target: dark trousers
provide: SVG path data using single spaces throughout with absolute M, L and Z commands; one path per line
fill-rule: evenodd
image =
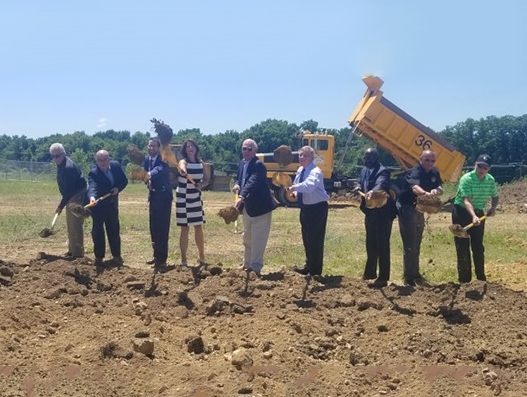
M 113 257 L 121 257 L 121 248 L 120 227 L 118 205 L 118 201 L 112 197 L 106 202 L 102 202 L 96 207 L 92 209 L 92 238 L 94 246 L 94 254 L 96 258 L 104 258 L 106 250 L 105 241 L 105 229 L 111 253 Z
M 379 268 L 378 280 L 388 281 L 390 277 L 390 241 L 393 219 L 388 212 L 384 208 L 367 210 L 365 217 L 366 245 L 367 259 L 364 274 L 364 279 L 370 279 L 377 278 L 377 264 Z
M 470 282 L 472 277 L 471 264 L 471 249 L 472 251 L 472 258 L 474 262 L 475 273 L 478 280 L 486 281 L 484 266 L 484 249 L 483 240 L 484 236 L 485 220 L 478 226 L 474 226 L 467 230 L 470 238 L 464 238 L 454 237 L 457 256 L 458 279 L 460 283 Z M 453 224 L 459 224 L 464 227 L 472 222 L 472 217 L 465 208 L 455 205 L 452 214 L 452 220 Z M 475 210 L 476 215 L 480 217 L 484 214 L 482 210 Z
M 306 256 L 306 267 L 311 275 L 321 275 L 323 266 L 324 245 L 328 211 L 328 202 L 321 202 L 313 205 L 303 205 L 300 210 L 300 219 L 303 243 Z
M 168 256 L 168 242 L 171 218 L 172 200 L 173 198 L 171 192 L 167 191 L 151 191 L 149 198 L 149 213 L 150 231 L 153 250 L 153 255 L 157 262 L 162 263 L 166 263 Z
M 425 225 L 424 218 L 424 214 L 416 210 L 413 205 L 405 204 L 398 206 L 398 214 L 399 228 L 403 244 L 404 253 L 403 254 L 403 271 L 405 281 L 412 281 L 421 278 L 419 267 L 420 248 Z

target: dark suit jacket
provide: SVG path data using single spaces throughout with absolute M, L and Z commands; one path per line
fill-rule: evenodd
M 249 162 L 246 173 L 245 184 L 238 195 L 243 199 L 244 205 L 248 215 L 252 217 L 263 215 L 275 209 L 276 207 L 271 194 L 267 179 L 267 171 L 265 165 L 256 156 Z M 237 179 L 235 182 L 240 186 L 242 181 L 244 162 L 243 160 L 239 163 Z
M 150 169 L 150 157 L 146 156 L 144 163 L 144 170 L 150 172 L 150 178 L 151 186 L 154 192 L 165 192 L 171 196 L 173 195 L 172 191 L 172 187 L 170 183 L 169 170 L 169 165 L 162 161 L 160 153 L 156 158 L 156 159 L 151 170 Z
M 65 157 L 61 164 L 57 165 L 57 179 L 59 190 L 62 196 L 61 202 L 58 207 L 62 209 L 76 193 L 86 188 L 86 181 L 83 176 L 82 170 L 68 157 L 64 156 Z
M 360 176 L 360 184 L 361 190 L 365 193 L 372 190 L 375 191 L 385 191 L 389 196 L 390 190 L 390 170 L 386 168 L 379 163 L 371 170 L 365 167 L 362 168 Z M 370 209 L 366 207 L 365 199 L 362 197 L 360 208 L 366 215 L 371 211 L 387 211 L 387 215 L 392 217 L 392 219 L 396 217 L 395 208 L 395 203 L 391 196 L 390 196 L 386 205 L 380 208 Z
M 128 180 L 120 164 L 116 161 L 110 161 L 110 169 L 114 179 L 113 185 L 111 182 L 102 170 L 97 166 L 93 167 L 89 173 L 89 181 L 87 194 L 88 199 L 93 196 L 97 199 L 110 192 L 112 188 L 117 187 L 120 193 L 128 184 Z M 103 211 L 104 209 L 109 207 L 110 203 L 114 203 L 117 202 L 117 195 L 113 195 L 100 202 L 91 210 L 93 211 Z

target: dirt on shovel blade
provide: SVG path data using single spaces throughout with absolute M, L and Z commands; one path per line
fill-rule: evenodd
M 455 236 L 460 237 L 468 237 L 468 233 L 466 231 L 461 225 L 457 224 L 453 224 L 449 226 L 449 229 Z
M 71 203 L 67 205 L 69 209 L 75 216 L 85 218 L 89 217 L 91 213 L 90 210 L 79 204 L 75 203 Z
M 56 233 L 56 232 L 49 228 L 44 228 L 39 232 L 39 236 L 43 238 L 47 238 Z
M 218 215 L 223 218 L 226 224 L 228 224 L 237 220 L 240 213 L 239 212 L 237 208 L 233 206 L 228 206 L 230 207 L 226 207 L 219 210 Z

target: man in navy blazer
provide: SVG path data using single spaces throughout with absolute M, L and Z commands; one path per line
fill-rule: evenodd
M 263 264 L 263 258 L 270 231 L 272 216 L 272 212 L 276 207 L 275 203 L 271 195 L 270 189 L 267 180 L 267 170 L 264 164 L 256 157 L 257 145 L 255 141 L 251 139 L 246 139 L 242 145 L 242 153 L 243 159 L 239 164 L 237 179 L 234 183 L 233 191 L 238 192 L 239 197 L 236 201 L 235 205 L 240 211 L 243 207 L 243 221 L 244 229 L 243 233 L 244 255 L 244 261 L 241 267 L 247 271 L 253 271 L 259 278 Z
M 159 139 L 150 139 L 147 147 L 148 155 L 145 159 L 144 166 L 144 170 L 148 172 L 149 179 L 146 183 L 149 190 L 148 200 L 149 202 L 149 219 L 151 240 L 153 248 L 153 258 L 145 262 L 148 264 L 153 264 L 155 268 L 161 268 L 165 266 L 168 258 L 168 245 L 173 195 L 172 187 L 170 183 L 169 170 L 169 165 L 161 160 L 160 149 L 161 145 Z
M 390 170 L 384 167 L 379 161 L 379 156 L 376 148 L 367 148 L 363 157 L 364 166 L 360 175 L 360 190 L 367 196 L 373 192 L 383 191 L 388 197 L 387 203 L 383 206 L 379 208 L 368 208 L 366 204 L 366 200 L 364 196 L 362 198 L 360 208 L 365 215 L 366 245 L 367 259 L 364 272 L 363 279 L 367 280 L 376 279 L 367 286 L 374 288 L 381 288 L 387 286 L 390 275 L 390 240 L 393 221 L 396 216 L 395 203 L 389 194 L 390 186 Z
M 114 261 L 119 267 L 124 263 L 121 254 L 121 248 L 120 227 L 118 205 L 118 194 L 128 185 L 128 180 L 120 164 L 116 161 L 111 161 L 109 154 L 106 150 L 99 150 L 95 155 L 96 166 L 92 168 L 89 173 L 88 196 L 91 203 L 95 203 L 91 210 L 92 220 L 92 238 L 94 246 L 95 264 L 98 266 L 102 265 L 106 250 L 105 245 L 105 228 L 111 253 Z M 110 197 L 102 198 L 109 193 Z

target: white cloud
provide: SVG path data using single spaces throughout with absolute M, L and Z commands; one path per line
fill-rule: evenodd
M 97 128 L 101 128 L 106 127 L 107 123 L 108 120 L 105 118 L 100 118 L 98 121 L 98 123 L 96 125 Z

